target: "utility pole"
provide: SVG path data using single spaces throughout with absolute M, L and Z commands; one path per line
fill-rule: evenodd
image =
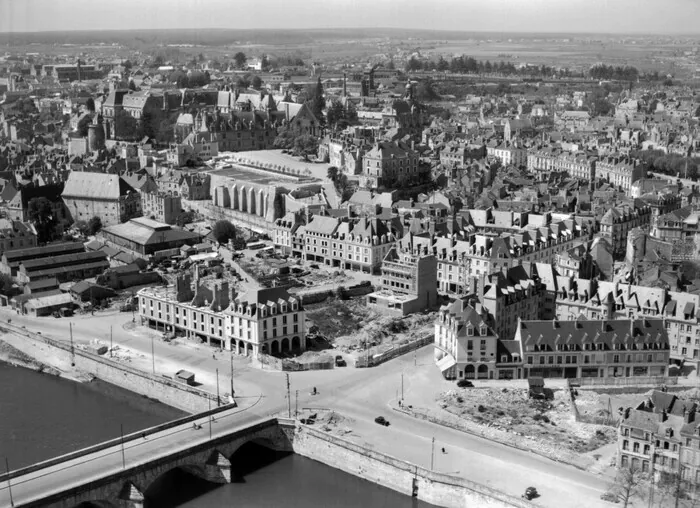
M 405 400 L 404 399 L 404 376 L 402 371 L 401 376 L 401 401 Z
M 217 398 L 217 407 L 220 407 L 220 403 L 219 386 L 219 372 L 217 367 L 216 372 L 216 378 Z
M 231 349 L 230 358 L 230 368 L 231 388 L 231 399 L 233 400 L 234 394 L 235 396 L 234 385 L 234 378 L 233 357 L 233 352 Z
M 120 424 L 121 447 L 123 465 L 123 469 L 125 469 L 125 458 L 124 441 L 123 428 L 123 424 Z
M 71 347 L 70 345 L 71 357 L 71 366 L 75 366 L 75 357 L 73 339 L 72 326 L 72 322 L 69 322 L 70 338 Z
M 113 352 L 113 338 L 112 325 L 110 325 L 110 357 L 114 356 L 113 355 L 112 350 Z
M 296 392 L 295 403 L 295 418 L 299 417 L 298 416 L 298 399 L 299 391 L 297 388 Z
M 152 355 L 152 369 L 154 375 L 155 373 L 155 364 L 154 345 L 154 338 L 152 334 L 151 333 L 151 337 Z
M 208 414 L 209 427 L 209 431 L 210 441 L 212 438 L 212 421 L 211 414 Z M 211 411 L 211 400 L 212 399 L 208 398 L 209 407 L 209 411 Z
M 289 375 L 290 374 L 286 373 L 287 394 L 288 404 L 288 417 L 291 418 L 291 403 L 290 388 L 290 384 Z
M 431 468 L 430 466 L 431 471 L 433 470 L 434 466 L 434 459 L 435 443 L 435 439 L 433 436 L 432 440 L 431 457 Z
M 10 473 L 9 462 L 7 457 L 5 457 L 6 470 L 8 475 L 7 483 L 8 485 L 8 490 L 10 499 L 11 507 L 14 507 L 14 505 L 11 487 Z

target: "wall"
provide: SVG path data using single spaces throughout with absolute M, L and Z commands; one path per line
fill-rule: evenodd
M 191 413 L 206 411 L 210 408 L 210 400 L 215 406 L 216 396 L 199 389 L 159 376 L 151 374 L 88 352 L 76 349 L 72 359 L 69 345 L 37 334 L 32 334 L 12 325 L 2 323 L 0 330 L 9 331 L 13 336 L 4 339 L 25 353 L 59 369 L 64 369 L 73 362 L 75 369 L 126 389 Z M 48 352 L 42 355 L 39 350 Z
M 355 368 L 362 368 L 376 366 L 394 358 L 434 343 L 434 335 L 431 334 L 423 338 L 412 341 L 379 354 L 360 355 L 355 359 Z
M 465 479 L 431 471 L 360 446 L 343 439 L 327 434 L 305 426 L 298 426 L 293 445 L 295 453 L 389 488 L 411 497 L 415 480 L 418 499 L 430 503 L 448 508 L 462 508 L 466 506 L 493 507 L 526 507 L 532 504 L 480 484 Z

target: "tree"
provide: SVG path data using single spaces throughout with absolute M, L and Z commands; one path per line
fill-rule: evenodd
M 237 86 L 240 88 L 247 88 L 251 86 L 251 81 L 250 76 L 246 74 L 246 75 L 239 77 L 237 81 Z
M 618 471 L 613 484 L 609 490 L 616 495 L 623 504 L 623 508 L 627 508 L 632 500 L 636 497 L 643 498 L 643 485 L 646 479 L 646 474 L 642 472 L 638 466 L 621 467 Z
M 247 59 L 246 55 L 242 52 L 238 51 L 234 56 L 234 62 L 236 67 L 239 68 L 243 68 L 247 60 Z
M 153 64 L 154 66 L 159 67 L 163 66 L 165 62 L 163 56 L 161 55 L 157 55 L 154 59 Z
M 97 233 L 102 229 L 102 222 L 100 216 L 94 216 L 88 221 L 87 228 L 87 232 L 89 236 L 95 235 Z
M 88 134 L 88 128 L 92 121 L 91 115 L 86 115 L 81 118 L 78 123 L 76 130 L 80 137 L 86 137 Z
M 127 112 L 123 110 L 119 110 L 115 115 L 115 130 L 114 134 L 117 139 L 134 139 L 137 135 L 137 121 Z
M 231 240 L 235 239 L 237 233 L 234 225 L 230 221 L 224 220 L 218 220 L 214 225 L 212 229 L 212 234 L 216 240 L 220 244 L 226 244 Z
M 437 66 L 437 70 L 443 72 L 441 71 L 446 71 L 449 69 L 449 65 L 447 61 L 446 62 L 442 56 L 440 56 L 438 60 Z
M 4 273 L 0 274 L 0 294 L 7 296 L 11 296 L 16 293 L 13 290 L 13 282 L 10 276 Z
M 94 99 L 91 97 L 87 99 L 86 104 L 86 108 L 88 112 L 92 112 L 94 113 L 96 109 Z
M 261 61 L 261 66 L 262 70 L 267 71 L 270 67 L 270 62 L 267 56 L 268 55 L 263 55 Z
M 345 109 L 340 101 L 334 99 L 329 107 L 326 113 L 327 123 L 332 126 L 334 126 L 341 120 L 345 118 Z
M 294 141 L 294 149 L 297 155 L 303 156 L 305 160 L 308 160 L 309 155 L 316 153 L 318 150 L 318 141 L 315 137 L 308 135 L 302 135 L 297 137 Z
M 30 200 L 28 204 L 28 213 L 29 219 L 35 227 L 39 243 L 45 243 L 51 241 L 55 235 L 55 229 L 58 221 L 54 215 L 51 201 L 44 197 L 38 197 Z
M 88 224 L 87 222 L 83 220 L 79 220 L 74 223 L 73 227 L 78 230 L 79 233 L 83 236 L 87 236 L 88 232 Z
M 327 169 L 327 178 L 333 182 L 335 182 L 338 176 L 339 172 L 338 168 L 334 166 L 332 166 Z
M 181 212 L 176 219 L 176 226 L 182 227 L 193 222 L 195 218 L 195 213 L 192 211 L 188 211 L 186 212 Z
M 262 86 L 262 79 L 258 76 L 257 75 L 252 78 L 251 83 L 252 88 L 257 89 L 255 90 L 260 90 Z

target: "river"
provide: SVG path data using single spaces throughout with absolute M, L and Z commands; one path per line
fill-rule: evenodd
M 0 468 L 6 456 L 13 470 L 118 436 L 122 426 L 125 434 L 183 416 L 183 412 L 98 380 L 84 384 L 0 363 Z M 364 508 L 405 507 L 429 508 L 433 506 L 300 456 L 288 455 L 247 473 L 240 481 L 227 485 L 213 486 L 176 471 L 164 478 L 157 489 L 176 494 L 177 504 L 163 498 L 157 503 L 147 503 L 147 508 L 179 506 L 191 508 L 248 507 L 269 507 L 306 508 L 311 507 L 348 508 L 359 506 Z

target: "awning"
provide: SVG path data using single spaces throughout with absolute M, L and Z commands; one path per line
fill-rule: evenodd
M 437 365 L 441 372 L 445 371 L 456 365 L 456 361 L 453 356 L 448 354 L 437 361 Z

